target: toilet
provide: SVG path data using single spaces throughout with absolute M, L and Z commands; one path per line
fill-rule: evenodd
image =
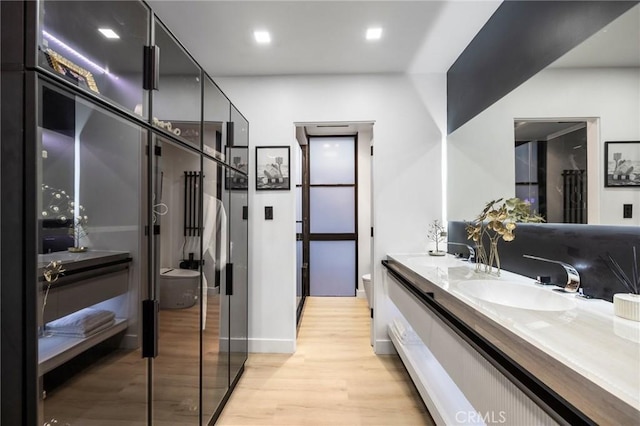
M 161 309 L 179 309 L 192 307 L 196 302 L 198 294 L 199 280 L 200 272 L 195 270 L 172 268 L 161 268 L 159 278 L 159 300 Z
M 364 289 L 369 307 L 370 308 L 372 308 L 372 297 L 371 278 L 371 274 L 366 274 L 362 276 L 362 280 Z

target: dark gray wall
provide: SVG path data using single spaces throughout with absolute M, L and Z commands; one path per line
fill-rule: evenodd
M 572 264 L 579 272 L 584 293 L 590 296 L 612 301 L 614 294 L 628 292 L 617 280 L 605 263 L 602 257 L 609 253 L 614 257 L 629 276 L 631 276 L 632 254 L 632 246 L 636 247 L 640 257 L 640 227 L 628 226 L 584 225 L 564 224 L 517 224 L 514 241 L 509 242 L 499 241 L 499 250 L 502 269 L 533 278 L 539 275 L 549 275 L 553 283 L 566 284 L 567 278 L 565 271 L 560 265 L 523 258 L 523 253 Z M 449 241 L 468 243 L 464 222 L 449 222 Z M 449 245 L 449 253 L 458 252 L 461 248 Z
M 452 132 L 554 61 L 635 5 L 639 1 L 504 1 L 447 72 L 447 121 L 448 133 Z

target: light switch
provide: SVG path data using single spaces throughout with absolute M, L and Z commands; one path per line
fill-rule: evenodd
M 273 207 L 271 206 L 265 206 L 265 220 L 273 220 Z
M 632 204 L 623 204 L 623 218 L 632 218 Z

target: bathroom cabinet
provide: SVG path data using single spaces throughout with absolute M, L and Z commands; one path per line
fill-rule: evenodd
M 83 424 L 92 419 L 137 425 L 172 424 L 213 424 L 243 371 L 248 349 L 248 164 L 249 122 L 144 1 L 112 1 L 90 2 L 41 0 L 1 2 L 2 112 L 2 180 L 2 282 L 2 383 L 17 383 L 15 392 L 1 391 L 1 419 L 8 424 L 39 425 L 49 422 Z M 115 325 L 88 338 L 36 337 L 45 324 L 89 306 L 114 312 Z M 198 278 L 194 304 L 183 309 L 159 309 L 161 270 L 182 267 L 194 270 Z M 61 261 L 65 272 L 49 286 L 43 275 L 49 261 Z M 94 24 L 99 22 L 101 30 L 112 29 L 119 38 L 108 39 Z M 74 253 L 67 248 L 88 247 L 86 252 Z
M 128 291 L 131 258 L 127 252 L 114 252 L 93 251 L 82 253 L 72 253 L 64 252 L 39 255 L 39 276 L 43 277 L 42 270 L 50 261 L 61 261 L 65 272 L 49 286 L 43 278 L 39 283 L 42 287 L 42 294 L 46 296 L 46 304 L 42 310 L 42 323 L 45 324 L 78 311 L 124 294 Z M 45 327 L 38 341 L 38 355 L 39 375 L 43 375 L 97 344 L 127 329 L 127 318 L 116 318 L 112 326 L 86 338 L 49 335 Z
M 507 424 L 634 424 L 640 415 L 640 370 L 637 361 L 640 354 L 640 325 L 615 317 L 611 303 L 603 300 L 586 300 L 537 286 L 528 278 L 502 270 L 500 278 L 475 271 L 474 265 L 448 257 L 435 260 L 413 255 L 389 255 L 384 263 L 386 267 L 385 279 L 390 299 L 401 321 L 412 327 L 420 341 L 418 345 L 403 344 L 391 332 L 391 337 L 427 404 L 443 423 L 460 422 L 459 413 L 477 412 L 483 418 L 497 419 L 504 418 Z M 495 295 L 470 292 L 474 285 L 487 282 L 499 285 L 524 286 L 532 293 L 544 293 L 547 297 L 536 297 L 526 301 L 526 308 L 517 307 L 504 296 L 504 292 Z M 542 305 L 549 298 L 563 303 Z

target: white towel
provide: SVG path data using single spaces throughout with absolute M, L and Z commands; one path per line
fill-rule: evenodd
M 56 336 L 71 337 L 85 338 L 93 335 L 98 333 L 111 327 L 115 324 L 115 319 L 111 319 L 111 320 L 88 331 L 84 332 L 73 332 L 57 329 L 51 329 L 47 328 L 46 330 L 50 332 L 51 334 Z
M 56 320 L 50 322 L 46 324 L 47 329 L 53 332 L 54 330 L 61 333 L 84 334 L 89 333 L 98 327 L 99 327 L 114 320 L 115 316 L 113 312 L 106 310 L 102 310 L 90 308 L 86 308 Z
M 392 323 L 391 326 L 396 335 L 403 344 L 415 344 L 422 343 L 420 338 L 410 326 L 404 324 L 404 322 L 397 318 L 395 318 Z

